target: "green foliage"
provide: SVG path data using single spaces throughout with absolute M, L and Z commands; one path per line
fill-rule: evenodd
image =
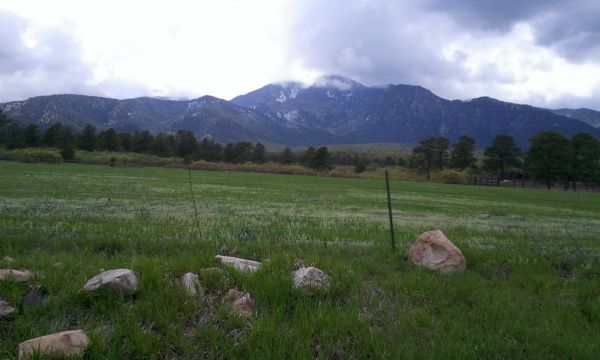
M 60 152 L 60 153 L 62 157 L 65 161 L 71 161 L 75 159 L 75 149 L 73 145 L 69 143 L 67 143 Z
M 302 163 L 309 168 L 321 171 L 326 170 L 331 170 L 333 167 L 331 161 L 331 157 L 328 150 L 326 146 L 322 146 L 317 149 L 314 147 L 309 147 L 305 152 L 302 158 Z
M 254 157 L 253 161 L 260 164 L 265 162 L 265 157 L 266 149 L 264 145 L 260 143 L 256 143 L 254 147 Z
M 448 159 L 448 153 L 449 143 L 448 139 L 442 136 L 438 136 L 421 140 L 417 146 L 413 150 L 413 154 L 411 158 L 411 164 L 412 166 L 425 172 L 428 180 L 429 180 L 431 171 L 435 169 L 442 170 L 446 164 Z
M 105 151 L 119 151 L 121 148 L 121 140 L 118 134 L 112 127 L 106 130 L 99 133 L 98 138 L 98 149 Z
M 188 156 L 192 156 L 198 149 L 199 145 L 195 136 L 192 132 L 185 130 L 178 130 L 176 135 L 177 149 L 177 156 L 184 158 Z
M 22 162 L 41 163 L 46 163 L 57 164 L 62 162 L 62 157 L 58 151 L 52 150 L 48 150 L 36 148 L 24 148 L 22 149 L 15 149 L 8 151 L 3 154 L 3 158 Z
M 447 184 L 468 184 L 469 180 L 469 176 L 468 173 L 454 170 L 450 169 L 444 169 L 444 170 L 437 172 L 433 174 L 433 179 L 440 182 Z
M 516 144 L 513 138 L 508 135 L 497 135 L 494 140 L 491 146 L 487 147 L 484 151 L 484 168 L 490 171 L 499 173 L 500 178 L 503 179 L 506 172 L 511 169 L 520 167 L 522 165 L 520 157 L 522 156 L 522 151 Z
M 572 157 L 572 149 L 569 140 L 559 133 L 547 131 L 548 132 L 542 132 L 534 136 L 530 139 L 531 145 L 526 155 L 526 166 L 528 170 L 532 172 L 536 179 L 546 184 L 549 190 L 555 182 L 567 179 L 568 176 L 569 162 Z
M 24 145 L 27 147 L 39 147 L 41 144 L 41 138 L 38 126 L 34 124 L 30 124 L 23 129 Z
M 148 152 L 151 154 L 164 157 L 169 157 L 176 156 L 177 150 L 177 143 L 175 137 L 172 135 L 161 132 L 154 136 L 148 146 Z
M 475 154 L 474 156 L 475 139 L 471 137 L 466 135 L 462 135 L 459 139 L 457 143 L 453 145 L 452 151 L 450 155 L 450 166 L 461 171 L 463 171 L 468 168 L 472 168 L 475 167 L 476 161 Z
M 591 182 L 595 181 L 600 182 L 600 141 L 596 139 L 591 135 L 587 133 L 579 133 L 572 136 L 570 145 L 571 149 L 567 176 L 569 181 L 574 181 Z
M 279 162 L 284 165 L 290 165 L 290 164 L 294 163 L 295 159 L 294 155 L 290 147 L 286 147 L 281 153 Z
M 198 147 L 198 149 L 194 155 L 194 160 L 202 160 L 214 162 L 223 160 L 223 146 L 212 139 L 207 137 L 202 140 Z
M 78 143 L 79 149 L 89 151 L 93 151 L 97 149 L 97 143 L 96 128 L 88 123 L 84 128 L 80 135 L 79 134 L 79 139 Z

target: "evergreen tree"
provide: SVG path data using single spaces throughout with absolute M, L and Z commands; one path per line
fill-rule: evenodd
M 30 124 L 23 129 L 23 133 L 25 145 L 27 147 L 39 147 L 41 144 L 41 139 L 40 132 L 38 126 L 34 124 Z
M 42 142 L 45 146 L 50 147 L 61 147 L 60 141 L 60 137 L 63 130 L 63 124 L 57 123 L 51 126 L 44 131 L 42 138 Z
M 140 132 L 135 132 L 132 138 L 131 147 L 131 151 L 139 153 L 145 153 L 149 152 L 151 144 L 154 140 L 154 138 L 149 131 L 145 130 Z
M 280 163 L 286 165 L 292 164 L 294 161 L 294 155 L 290 147 L 286 147 L 282 152 L 280 155 Z
M 79 136 L 79 149 L 88 151 L 92 151 L 96 150 L 97 146 L 97 142 L 96 129 L 93 125 L 87 124 Z
M 537 134 L 530 138 L 531 145 L 526 155 L 526 167 L 532 172 L 536 179 L 543 181 L 549 190 L 555 182 L 567 179 L 569 163 L 571 156 L 571 145 L 568 139 L 558 133 L 550 131 L 545 131 Z
M 448 160 L 448 153 L 449 143 L 448 139 L 442 136 L 438 136 L 421 140 L 417 146 L 413 148 L 413 155 L 411 158 L 411 162 L 414 167 L 424 170 L 426 172 L 427 180 L 430 180 L 430 174 L 433 169 L 443 169 Z
M 197 151 L 198 147 L 198 142 L 195 136 L 192 132 L 185 130 L 178 130 L 176 135 L 177 149 L 178 156 L 184 158 L 193 154 Z
M 516 144 L 511 136 L 507 135 L 497 135 L 493 141 L 492 145 L 488 147 L 484 150 L 484 167 L 490 171 L 499 172 L 501 178 L 503 179 L 506 171 L 511 168 L 520 166 L 521 162 L 520 158 L 522 154 L 521 149 Z
M 571 145 L 570 159 L 568 169 L 568 181 L 573 182 L 574 190 L 576 190 L 576 181 L 590 182 L 594 181 L 597 174 L 600 174 L 600 141 L 596 140 L 593 136 L 587 133 L 579 133 L 574 135 L 573 135 L 570 141 Z
M 7 116 L 3 113 L 1 109 L 0 110 L 0 146 L 3 146 L 7 144 L 8 140 L 8 125 L 10 121 Z
M 463 172 L 466 168 L 475 167 L 476 159 L 474 155 L 474 151 L 475 139 L 471 137 L 466 135 L 462 135 L 459 139 L 457 143 L 453 145 L 451 154 L 450 155 L 450 166 L 458 169 Z
M 6 130 L 6 146 L 8 149 L 25 148 L 25 138 L 23 129 L 14 123 L 9 123 Z
M 315 167 L 314 162 L 316 152 L 316 150 L 313 146 L 309 146 L 306 150 L 302 156 L 301 161 L 302 164 L 307 167 L 311 168 Z
M 314 152 L 314 156 L 311 162 L 311 168 L 318 170 L 329 170 L 333 168 L 331 161 L 331 157 L 328 151 L 327 147 L 321 146 Z
M 177 143 L 174 136 L 172 135 L 161 132 L 154 137 L 152 141 L 149 145 L 148 151 L 152 154 L 159 156 L 165 157 L 169 157 L 176 156 L 177 152 Z
M 98 146 L 100 150 L 107 151 L 111 151 L 113 152 L 121 150 L 121 140 L 118 134 L 113 128 L 109 128 L 98 135 Z
M 196 152 L 194 155 L 194 159 L 199 160 L 211 161 L 212 162 L 221 161 L 223 158 L 223 146 L 215 141 L 211 138 L 205 137 L 200 143 Z
M 255 144 L 254 149 L 254 162 L 259 163 L 264 163 L 265 161 L 265 157 L 266 149 L 264 145 L 259 142 Z
M 120 148 L 127 152 L 129 151 L 133 151 L 132 149 L 133 137 L 131 133 L 122 132 L 124 133 L 119 133 L 120 143 Z

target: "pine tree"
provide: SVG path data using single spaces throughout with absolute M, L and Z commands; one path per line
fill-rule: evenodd
M 79 137 L 79 149 L 88 151 L 92 151 L 96 150 L 97 146 L 97 142 L 96 129 L 93 125 L 87 124 L 81 133 Z
M 462 135 L 459 139 L 457 143 L 453 145 L 452 151 L 450 155 L 450 166 L 459 169 L 460 171 L 464 171 L 467 168 L 475 166 L 476 159 L 474 155 L 474 151 L 475 139 L 471 137 L 466 135 Z
M 513 138 L 508 135 L 497 135 L 493 141 L 492 145 L 488 147 L 484 150 L 484 167 L 490 171 L 499 172 L 500 178 L 503 179 L 506 171 L 511 168 L 521 166 L 521 162 L 520 158 L 522 154 L 521 149 L 516 144 Z

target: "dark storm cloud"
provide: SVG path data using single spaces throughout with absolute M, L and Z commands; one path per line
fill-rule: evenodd
M 329 73 L 338 73 L 352 77 L 371 84 L 382 84 L 401 81 L 405 83 L 424 84 L 425 77 L 436 78 L 445 78 L 461 72 L 459 64 L 443 58 L 439 51 L 445 41 L 445 37 L 428 30 L 427 20 L 435 21 L 439 30 L 443 33 L 446 25 L 441 17 L 419 13 L 417 8 L 407 3 L 390 1 L 366 2 L 333 1 L 309 3 L 290 31 L 293 47 L 292 52 L 308 66 Z
M 524 22 L 532 26 L 537 44 L 555 49 L 562 56 L 574 61 L 597 60 L 600 53 L 600 1 L 596 0 L 461 0 L 454 1 L 438 0 L 425 0 L 423 9 L 449 15 L 458 23 L 466 29 L 497 32 L 509 32 L 512 26 L 520 22 Z
M 93 77 L 93 69 L 82 60 L 82 52 L 79 44 L 69 33 L 62 29 L 46 27 L 42 29 L 33 27 L 29 22 L 11 13 L 0 10 L 0 68 L 0 103 L 9 101 L 25 99 L 32 96 L 62 93 L 73 93 L 93 95 L 130 94 L 134 91 L 140 92 L 145 90 L 125 82 L 112 80 L 92 85 Z

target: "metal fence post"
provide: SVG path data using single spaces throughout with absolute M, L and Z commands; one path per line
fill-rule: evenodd
M 390 230 L 391 238 L 391 243 L 392 249 L 395 249 L 395 244 L 394 229 L 393 225 L 392 208 L 391 200 L 390 191 L 389 179 L 388 170 L 385 170 L 385 175 L 387 194 L 388 211 L 389 217 Z

